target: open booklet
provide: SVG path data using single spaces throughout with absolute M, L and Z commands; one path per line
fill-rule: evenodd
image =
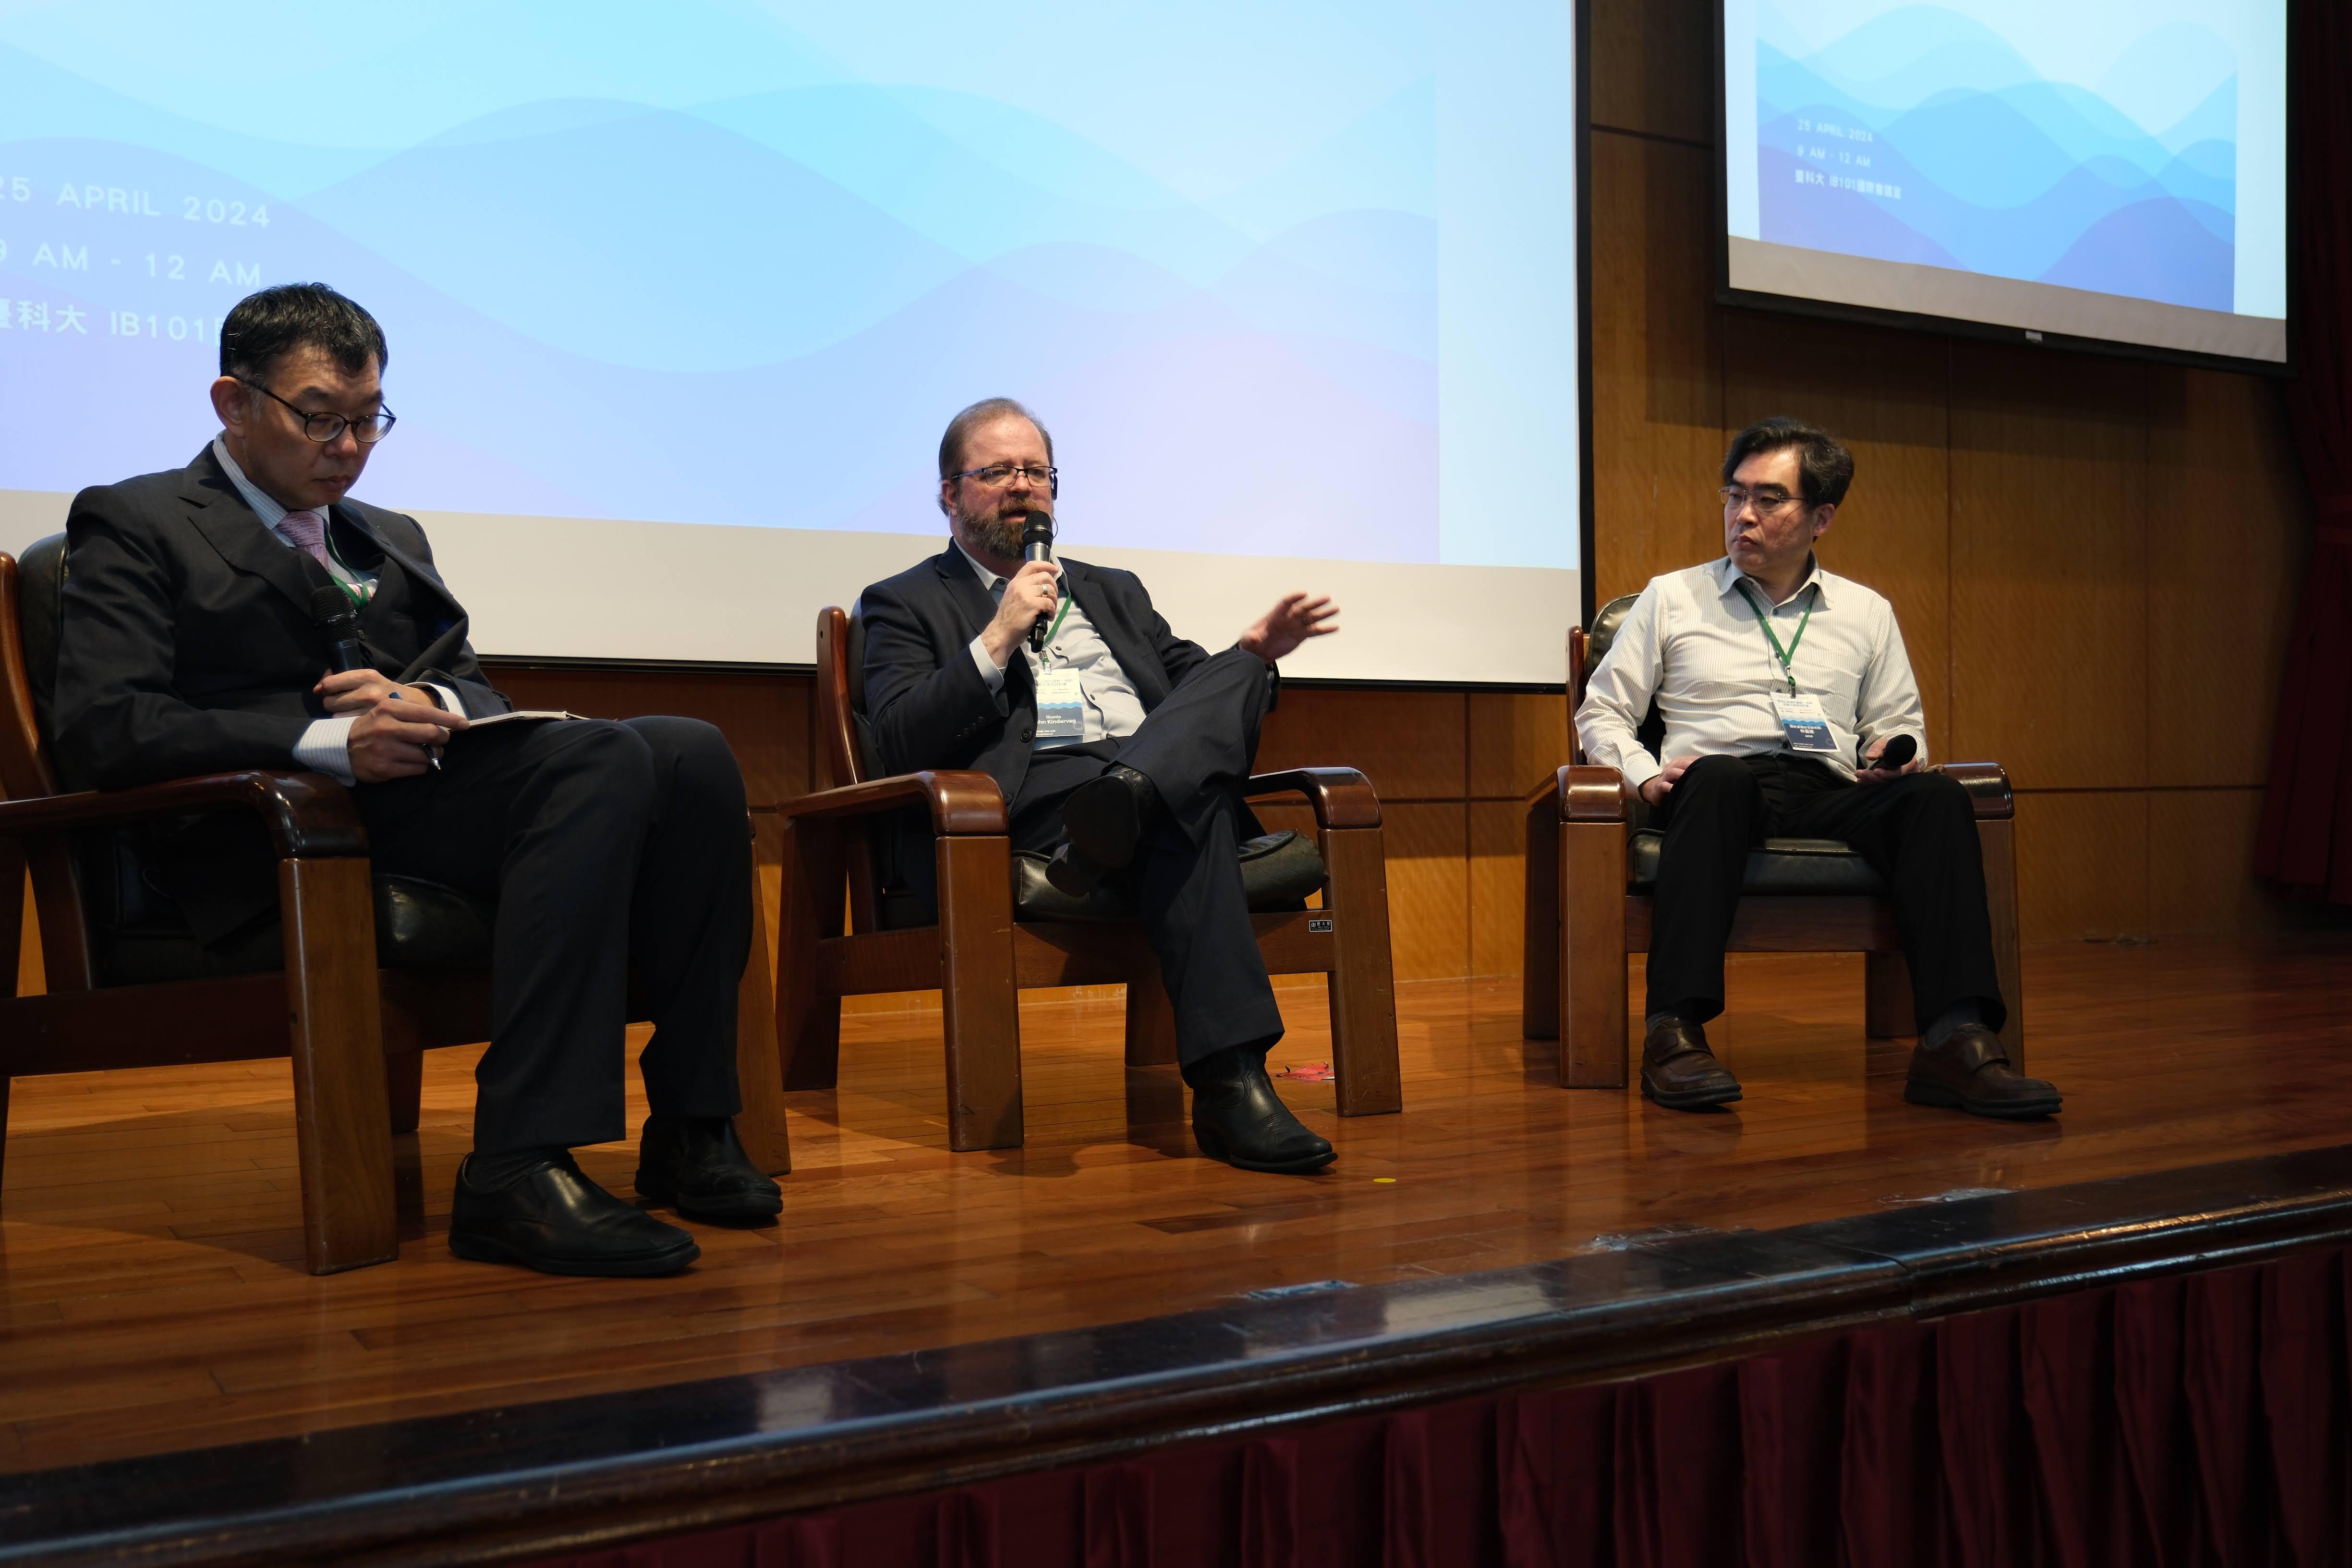
M 565 710 L 517 710 L 468 720 L 466 730 L 456 733 L 467 733 L 498 725 L 521 721 L 566 721 L 580 720 L 587 717 Z

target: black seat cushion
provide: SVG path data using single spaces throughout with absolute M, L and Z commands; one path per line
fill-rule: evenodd
M 1743 894 L 1885 894 L 1886 885 L 1866 860 L 1843 842 L 1828 839 L 1770 837 L 1748 854 L 1742 884 Z M 1663 837 L 1659 832 L 1644 830 L 1633 833 L 1628 846 L 1628 883 L 1635 891 L 1646 891 L 1654 887 Z
M 1287 830 L 1250 838 L 1239 847 L 1244 894 L 1253 911 L 1268 912 L 1304 908 L 1306 898 L 1324 886 L 1326 869 L 1314 842 L 1295 831 Z M 1016 920 L 1107 922 L 1135 919 L 1134 907 L 1123 891 L 1106 884 L 1086 899 L 1074 899 L 1054 888 L 1045 874 L 1049 857 L 1027 852 L 1014 856 Z
M 379 876 L 372 879 L 379 967 L 399 969 L 485 970 L 488 967 L 496 904 L 438 884 L 404 877 Z M 282 931 L 275 917 L 257 921 L 226 942 L 207 947 L 195 942 L 173 910 L 100 933 L 100 982 L 108 986 L 162 983 L 276 971 L 282 966 Z

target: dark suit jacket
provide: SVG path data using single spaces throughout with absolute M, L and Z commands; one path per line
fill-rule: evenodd
M 991 694 L 969 652 L 969 644 L 994 616 L 996 606 L 966 558 L 952 543 L 941 554 L 866 589 L 860 605 L 865 628 L 863 678 L 866 712 L 884 766 L 892 773 L 926 769 L 975 769 L 996 779 L 1009 805 L 1017 799 L 1032 752 L 1035 724 L 1034 689 L 1025 658 L 1009 660 L 1002 694 Z M 1171 631 L 1136 574 L 1063 557 L 1060 561 L 1066 590 L 1108 645 L 1149 714 L 1209 653 Z
M 207 446 L 189 467 L 84 489 L 71 505 L 52 741 L 68 787 L 118 787 L 217 771 L 291 766 L 293 747 L 325 708 L 310 689 L 329 668 L 329 644 L 310 616 L 310 594 L 329 578 L 316 562 L 273 538 L 226 477 Z M 362 644 L 374 668 L 403 682 L 432 681 L 456 689 L 471 714 L 502 711 L 510 705 L 488 685 L 467 641 L 467 616 L 436 574 L 424 532 L 411 517 L 346 500 L 330 509 L 337 549 L 379 573 L 378 591 L 358 617 Z
M 189 467 L 82 490 L 71 506 L 51 741 L 67 788 L 111 788 L 214 772 L 293 766 L 293 747 L 325 708 L 310 689 L 330 667 L 329 644 L 310 616 L 310 592 L 331 580 L 318 563 L 271 536 L 206 447 Z M 455 689 L 470 715 L 503 711 L 511 705 L 487 683 L 467 641 L 467 616 L 438 577 L 423 531 L 412 518 L 349 500 L 331 507 L 329 525 L 341 558 L 378 573 L 378 590 L 358 617 L 362 645 L 373 668 L 404 682 L 429 681 Z M 120 919 L 139 925 L 146 915 L 131 910 L 144 884 L 170 897 L 199 941 L 220 943 L 275 909 L 275 873 L 257 821 L 243 813 L 162 825 L 123 837 L 114 849 L 132 861 Z

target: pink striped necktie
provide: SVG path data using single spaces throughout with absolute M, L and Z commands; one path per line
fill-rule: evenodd
M 330 565 L 324 541 L 324 520 L 319 512 L 312 510 L 286 512 L 279 525 L 279 531 L 299 548 L 303 550 L 319 561 L 322 567 Z

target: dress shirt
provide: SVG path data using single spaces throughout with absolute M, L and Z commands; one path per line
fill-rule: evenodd
M 1139 697 L 1111 650 L 1074 597 L 1065 594 L 1066 611 L 1042 654 L 1030 649 L 1025 637 L 1019 647 L 1034 675 L 1055 670 L 1075 670 L 1078 675 L 1082 702 L 1083 734 L 1077 739 L 1036 737 L 1034 749 L 1046 750 L 1126 737 L 1139 730 L 1147 716 Z M 1002 706 L 1005 668 L 991 658 L 982 637 L 975 636 L 969 647 L 980 674 Z M 978 575 L 993 600 L 1001 602 L 1008 579 L 978 562 L 958 542 L 955 547 Z
M 349 759 L 349 734 L 358 714 L 342 714 L 313 721 L 293 749 L 293 762 L 299 767 L 323 773 L 350 786 L 356 782 Z M 234 486 L 275 540 L 290 550 L 301 547 L 281 529 L 289 510 L 254 484 L 229 453 L 224 438 L 217 436 L 212 445 L 213 453 Z M 362 604 L 373 597 L 377 583 L 377 574 L 355 570 L 343 563 L 329 542 L 327 571 Z M 436 684 L 429 686 L 447 711 L 464 713 L 463 704 L 455 689 Z
M 1785 675 L 1755 615 L 1768 593 L 1727 559 L 1652 579 L 1626 615 L 1575 716 L 1579 738 L 1591 763 L 1619 768 L 1628 784 L 1637 789 L 1663 768 L 1635 736 L 1654 699 L 1665 726 L 1661 757 L 1783 752 L 1811 757 L 1853 778 L 1856 749 L 1900 733 L 1915 736 L 1924 763 L 1927 737 L 1920 697 L 1892 607 L 1884 597 L 1862 584 L 1830 574 L 1809 556 L 1807 575 L 1793 594 L 1770 608 L 1772 625 L 1783 649 L 1788 648 L 1809 608 L 1811 616 Z M 1792 676 L 1799 694 L 1819 699 L 1837 748 L 1835 753 L 1791 752 L 1770 700 L 1788 693 Z

